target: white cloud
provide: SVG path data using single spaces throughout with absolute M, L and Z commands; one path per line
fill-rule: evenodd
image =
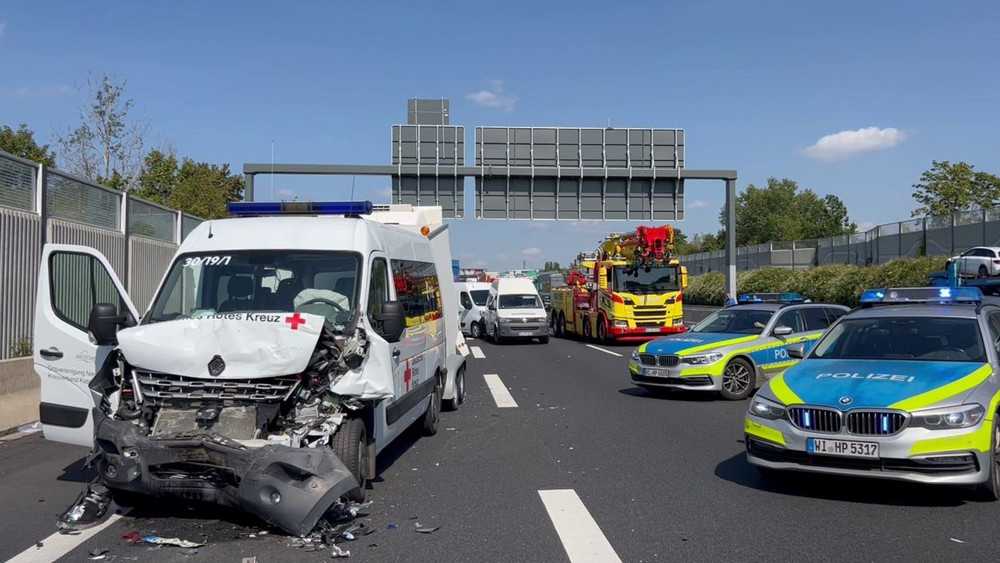
M 708 202 L 701 200 L 694 200 L 689 203 L 685 205 L 690 209 L 700 209 L 708 207 Z
M 523 257 L 528 258 L 540 258 L 544 255 L 541 249 L 537 247 L 532 247 L 530 248 L 524 249 L 521 253 Z
M 501 81 L 497 80 L 489 80 L 490 89 L 471 93 L 466 96 L 466 99 L 470 100 L 482 107 L 495 108 L 499 108 L 509 112 L 514 110 L 517 98 L 505 92 Z
M 887 149 L 897 146 L 905 140 L 907 134 L 895 128 L 886 128 L 868 127 L 856 130 L 847 130 L 825 136 L 821 138 L 813 145 L 801 151 L 804 156 L 827 162 L 833 162 L 845 159 L 857 153 Z
M 20 87 L 12 89 L 8 91 L 8 96 L 17 99 L 25 99 L 32 98 L 49 99 L 71 95 L 77 91 L 71 86 L 65 85 L 56 85 L 51 87 L 36 89 L 25 87 Z

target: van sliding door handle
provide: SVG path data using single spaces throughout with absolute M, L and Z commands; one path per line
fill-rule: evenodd
M 392 353 L 392 356 L 395 358 L 399 358 L 401 354 L 401 351 L 398 349 L 394 349 Z
M 40 350 L 39 353 L 44 359 L 53 360 L 60 359 L 63 357 L 63 353 L 59 349 L 54 347 L 49 348 Z

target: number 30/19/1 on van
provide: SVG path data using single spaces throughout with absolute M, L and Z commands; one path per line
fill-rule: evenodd
M 420 424 L 427 435 L 436 433 L 441 407 L 456 409 L 463 399 L 466 347 L 458 326 L 458 298 L 452 280 L 448 231 L 438 207 L 373 206 L 365 201 L 362 217 L 301 215 L 254 216 L 254 204 L 234 204 L 231 213 L 250 217 L 204 222 L 183 241 L 146 313 L 139 315 L 104 255 L 88 246 L 46 245 L 40 270 L 35 315 L 35 368 L 42 382 L 40 415 L 45 438 L 93 447 L 101 482 L 112 491 L 154 495 L 173 494 L 238 507 L 296 535 L 309 533 L 326 510 L 340 499 L 363 500 L 368 479 L 374 478 L 376 455 L 411 425 Z

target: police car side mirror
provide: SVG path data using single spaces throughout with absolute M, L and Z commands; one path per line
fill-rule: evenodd
M 376 330 L 387 342 L 394 343 L 399 341 L 406 327 L 405 323 L 406 319 L 402 304 L 397 301 L 387 301 L 382 303 L 382 312 L 372 316 L 375 323 Z
M 96 303 L 91 310 L 88 325 L 88 331 L 93 337 L 95 344 L 100 346 L 113 345 L 117 345 L 116 333 L 119 325 L 125 324 L 128 319 L 126 316 L 119 315 L 115 305 L 107 303 Z
M 805 345 L 801 343 L 797 343 L 788 347 L 787 352 L 789 358 L 798 359 L 804 358 L 805 352 Z
M 792 328 L 787 326 L 779 326 L 774 328 L 772 332 L 773 336 L 783 337 L 792 334 Z

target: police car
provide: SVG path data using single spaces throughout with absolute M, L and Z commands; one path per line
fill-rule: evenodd
M 801 295 L 793 293 L 757 293 L 740 295 L 737 305 L 717 311 L 686 333 L 660 338 L 639 346 L 632 353 L 629 366 L 632 383 L 646 389 L 672 388 L 720 392 L 725 398 L 736 400 L 748 397 L 760 382 L 775 376 L 798 361 L 787 354 L 789 346 L 802 345 L 808 349 L 833 322 L 849 311 L 842 305 L 807 303 Z
M 1000 400 L 1000 382 L 997 378 L 1000 337 L 1000 307 L 984 303 L 980 289 L 969 287 L 932 287 L 870 290 L 862 294 L 862 307 L 842 317 L 808 353 L 800 347 L 791 348 L 788 355 L 805 359 L 762 387 L 750 404 L 744 424 L 748 460 L 766 475 L 784 469 L 882 478 L 929 483 L 975 486 L 982 497 L 991 501 L 1000 498 L 998 404 Z

